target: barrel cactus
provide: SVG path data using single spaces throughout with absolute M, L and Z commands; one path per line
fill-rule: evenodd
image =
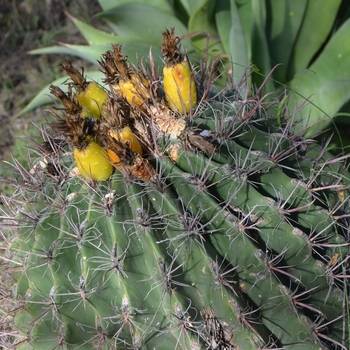
M 149 66 L 134 67 L 129 64 L 120 46 L 114 45 L 99 61 L 109 90 L 94 95 L 95 86 L 89 82 L 82 72 L 66 61 L 61 65 L 71 77 L 68 95 L 54 85 L 50 91 L 63 103 L 52 112 L 56 120 L 42 129 L 44 143 L 37 148 L 30 172 L 15 162 L 18 175 L 13 196 L 3 201 L 7 206 L 3 228 L 7 233 L 9 245 L 4 258 L 13 274 L 13 287 L 6 299 L 12 300 L 12 328 L 17 330 L 17 337 L 6 336 L 7 342 L 20 349 L 346 349 L 349 345 L 349 175 L 347 156 L 343 154 L 336 157 L 327 152 L 327 142 L 321 145 L 294 132 L 293 115 L 288 115 L 282 102 L 275 117 L 269 112 L 272 102 L 266 102 L 258 90 L 248 94 L 239 83 L 223 89 L 215 87 L 214 70 L 203 66 L 191 72 L 188 62 L 175 72 L 168 72 L 175 65 L 166 67 L 168 77 L 176 79 L 170 90 L 163 85 L 150 56 Z M 167 61 L 186 62 L 173 31 L 165 31 L 162 36 L 173 39 L 173 52 L 163 45 L 163 54 Z

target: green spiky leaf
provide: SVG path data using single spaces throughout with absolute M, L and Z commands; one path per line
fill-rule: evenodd
M 174 14 L 159 8 L 141 3 L 125 3 L 101 13 L 98 16 L 106 21 L 117 35 L 137 39 L 141 42 L 145 42 L 145 36 L 148 45 L 160 45 L 162 38 L 160 34 L 165 28 L 176 27 L 177 31 L 181 36 L 187 33 L 187 28 L 176 18 Z M 131 27 L 130 23 L 134 23 Z
M 297 129 L 300 130 L 306 126 L 306 124 L 311 125 L 320 121 L 324 121 L 322 125 L 318 125 L 308 131 L 307 135 L 310 135 L 316 131 L 322 129 L 322 126 L 327 125 L 329 121 L 336 113 L 350 98 L 349 88 L 350 84 L 350 71 L 348 63 L 348 59 L 350 54 L 350 44 L 347 39 L 350 34 L 350 21 L 348 19 L 332 38 L 319 57 L 310 67 L 310 69 L 295 77 L 291 83 L 291 87 L 296 93 L 292 95 L 292 101 L 290 106 L 300 105 L 303 99 L 309 98 L 312 103 L 307 108 L 303 109 L 298 118 L 301 122 Z
M 52 95 L 50 93 L 49 88 L 51 84 L 49 84 L 41 90 L 31 102 L 16 116 L 21 116 L 29 111 L 48 104 L 52 103 L 53 99 Z M 92 71 L 94 72 L 88 72 L 87 75 L 87 79 L 90 80 L 95 81 L 101 84 L 101 79 L 103 78 L 103 74 L 101 72 L 97 71 Z M 63 85 L 67 80 L 68 77 L 65 77 L 55 80 L 52 84 L 56 85 L 60 85 L 64 91 L 67 91 L 67 86 Z

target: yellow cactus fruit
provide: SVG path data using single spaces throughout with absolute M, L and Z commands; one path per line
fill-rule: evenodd
M 125 98 L 131 106 L 142 109 L 143 105 L 150 99 L 150 94 L 149 90 L 150 84 L 144 75 L 140 70 L 136 70 L 127 62 L 127 57 L 123 55 L 121 45 L 112 45 L 113 51 L 108 51 L 103 55 L 103 59 L 100 63 L 102 69 L 101 70 L 106 76 L 104 82 L 110 85 L 113 89 L 117 96 Z
M 121 160 L 120 157 L 113 151 L 114 150 L 108 149 L 107 153 L 108 153 L 109 158 L 112 164 L 118 167 L 119 168 L 121 164 Z
M 107 94 L 105 90 L 95 82 L 89 82 L 84 90 L 78 91 L 76 94 L 79 105 L 83 108 L 82 117 L 87 116 L 91 116 L 96 119 L 100 119 L 103 104 L 107 98 Z
M 75 147 L 74 150 L 74 157 L 79 171 L 81 175 L 87 179 L 98 181 L 105 181 L 112 175 L 113 171 L 113 167 L 109 160 L 109 158 L 107 154 L 100 145 L 93 141 L 89 141 L 86 147 L 82 149 Z
M 120 80 L 122 81 L 119 81 L 119 87 L 123 97 L 127 100 L 129 104 L 133 106 L 140 107 L 142 106 L 143 102 L 140 98 L 131 80 L 124 81 Z
M 90 116 L 100 120 L 101 116 L 102 106 L 108 96 L 106 91 L 99 85 L 95 82 L 91 81 L 87 82 L 83 74 L 73 67 L 70 61 L 62 61 L 61 67 L 70 77 L 76 90 L 76 98 L 79 105 L 82 109 L 81 117 L 84 118 Z
M 142 156 L 142 147 L 139 141 L 132 131 L 130 127 L 129 126 L 125 126 L 124 128 L 119 131 L 115 132 L 113 130 L 109 130 L 109 135 L 116 140 L 121 143 L 122 143 L 125 148 L 128 148 Z
M 132 132 L 128 125 L 118 132 L 114 132 L 110 130 L 104 137 L 104 144 L 108 154 L 111 163 L 118 169 L 126 175 L 127 174 L 131 175 L 139 179 L 145 180 L 149 180 L 154 177 L 156 173 L 153 167 L 147 159 L 142 158 L 142 150 L 141 145 L 136 137 Z
M 122 156 L 122 160 L 119 155 L 109 148 L 108 153 L 110 160 L 116 168 L 123 172 L 130 174 L 139 179 L 146 180 L 146 181 L 152 179 L 156 175 L 156 171 L 147 159 L 143 159 L 140 155 L 136 154 L 131 155 L 127 153 Z
M 182 114 L 187 113 L 194 107 L 197 101 L 196 84 L 189 62 L 183 60 L 179 47 L 180 37 L 175 37 L 174 30 L 172 27 L 171 31 L 167 30 L 163 33 L 163 37 L 164 43 L 161 47 L 163 56 L 166 64 L 163 69 L 165 98 L 171 109 Z
M 82 109 L 80 115 L 81 118 L 87 118 L 91 116 L 92 116 L 90 111 L 86 109 Z M 99 120 L 101 118 L 94 118 Z
M 145 102 L 144 97 L 148 98 L 149 94 L 149 84 L 147 80 L 143 77 L 138 75 L 132 75 L 130 80 L 125 80 L 127 81 L 121 80 L 119 81 L 119 85 L 122 95 L 128 102 L 132 106 L 140 108 Z
M 196 86 L 191 70 L 189 63 L 186 61 L 182 61 L 184 62 L 179 63 L 174 66 L 165 66 L 163 69 L 165 98 L 171 109 L 182 114 L 186 112 L 187 114 L 196 103 L 197 97 L 196 90 Z

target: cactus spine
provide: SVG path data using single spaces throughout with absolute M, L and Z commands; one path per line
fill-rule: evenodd
M 56 122 L 43 131 L 45 142 L 44 154 L 36 160 L 30 172 L 16 165 L 22 175 L 12 199 L 14 207 L 9 202 L 4 228 L 10 231 L 7 257 L 14 281 L 14 303 L 13 324 L 18 328 L 18 337 L 12 341 L 18 349 L 316 349 L 346 349 L 349 344 L 348 316 L 349 278 L 349 175 L 346 155 L 333 158 L 321 145 L 293 134 L 292 116 L 284 116 L 282 126 L 263 107 L 262 100 L 253 95 L 247 101 L 241 98 L 238 90 L 232 89 L 216 93 L 212 81 L 206 81 L 208 88 L 190 117 L 174 113 L 163 100 L 154 80 L 142 85 L 149 88 L 146 99 L 136 94 L 128 101 L 125 93 L 118 96 L 120 77 L 113 60 L 118 52 L 118 62 L 125 62 L 119 47 L 114 46 L 100 63 L 108 83 L 116 82 L 101 106 L 100 119 L 83 116 L 74 94 L 67 95 L 53 86 L 52 91 L 62 102 L 65 108 L 61 114 L 55 112 Z M 85 132 L 84 137 L 104 148 L 115 168 L 114 174 L 106 181 L 87 180 L 71 171 L 75 166 L 71 152 L 77 138 L 71 127 L 72 121 Z M 71 146 L 57 142 L 57 133 L 65 138 Z M 137 76 L 148 77 L 143 71 Z

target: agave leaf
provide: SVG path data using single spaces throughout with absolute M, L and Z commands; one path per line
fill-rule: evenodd
M 297 126 L 298 130 L 302 130 L 307 124 L 312 124 L 324 119 L 324 123 L 319 123 L 306 132 L 307 137 L 308 136 L 322 129 L 327 123 L 327 118 L 335 117 L 336 112 L 350 99 L 350 67 L 349 63 L 350 51 L 350 19 L 348 19 L 334 35 L 316 61 L 311 66 L 309 70 L 293 79 L 290 85 L 293 90 L 297 92 L 292 95 L 291 99 L 290 108 L 294 109 L 296 105 L 300 105 L 305 97 L 310 97 L 312 104 L 307 106 L 299 113 L 298 118 L 302 123 Z
M 188 26 L 189 28 L 189 32 L 202 32 L 209 33 L 217 35 L 217 31 L 214 21 L 215 0 L 202 0 L 200 6 L 193 11 L 190 17 Z
M 98 30 L 91 26 L 79 20 L 68 13 L 67 12 L 67 16 L 72 20 L 75 25 L 79 30 L 89 45 L 99 45 L 110 44 L 115 42 L 120 43 L 120 37 L 115 36 L 117 35 L 107 33 L 103 31 Z M 121 39 L 125 41 L 129 39 L 127 38 L 123 38 Z
M 312 59 L 325 42 L 334 24 L 335 19 L 341 3 L 341 0 L 327 1 L 329 0 L 321 0 L 319 1 L 309 1 L 307 7 L 301 28 L 296 40 L 289 65 L 288 67 L 287 80 L 291 80 L 294 76 L 296 74 L 306 67 L 308 67 Z
M 69 54 L 67 55 L 72 55 L 76 54 L 71 51 L 73 50 L 69 48 L 64 46 L 54 45 L 56 46 L 51 46 L 37 49 L 31 50 L 30 49 L 29 54 L 35 55 L 52 54 L 58 54 L 62 55 Z
M 174 0 L 172 1 L 174 8 L 178 8 L 183 10 L 182 11 L 186 13 L 186 14 L 188 17 L 191 13 L 191 4 L 190 0 Z
M 162 37 L 160 33 L 166 28 L 175 27 L 180 36 L 188 32 L 187 28 L 172 14 L 159 8 L 141 3 L 125 3 L 99 14 L 98 16 L 106 21 L 117 34 L 121 36 L 135 38 L 150 45 L 157 45 L 161 44 Z
M 123 53 L 128 56 L 128 61 L 136 66 L 139 61 L 144 59 L 145 57 L 148 59 L 150 52 L 150 48 L 148 44 L 146 43 L 127 43 L 123 45 Z M 152 56 L 156 67 L 162 64 L 161 52 L 160 47 L 157 45 L 152 47 Z
M 251 61 L 251 45 L 250 45 L 252 33 L 252 24 L 251 26 L 252 18 L 252 1 L 250 0 L 246 0 L 242 1 L 236 1 L 237 12 L 239 15 L 241 25 L 243 29 L 243 32 L 245 36 L 245 40 L 247 44 L 247 53 L 248 63 L 252 62 Z M 232 4 L 231 7 L 232 9 Z
M 168 1 L 160 0 L 136 0 L 131 2 L 136 3 L 147 4 L 155 7 L 168 12 L 171 14 L 173 13 L 172 7 L 170 5 Z M 125 3 L 130 3 L 130 0 L 99 0 L 99 3 L 104 12 L 112 9 L 113 8 Z
M 96 64 L 96 60 L 100 58 L 101 54 L 110 48 L 110 45 L 93 46 L 83 45 L 73 45 L 61 43 L 62 46 L 55 46 L 38 49 L 30 51 L 30 54 L 67 54 L 80 57 L 92 63 Z
M 218 33 L 220 37 L 223 48 L 228 57 L 234 66 L 233 71 L 235 81 L 239 81 L 243 74 L 247 65 L 249 64 L 250 49 L 247 40 L 249 33 L 246 32 L 241 20 L 241 15 L 246 19 L 247 13 L 244 4 L 239 11 L 234 0 L 229 1 L 231 2 L 221 1 L 217 2 L 216 6 L 215 19 L 216 20 Z
M 231 2 L 222 1 L 217 2 L 216 7 L 215 19 L 217 24 L 217 28 L 224 50 L 229 56 L 230 59 L 235 63 L 239 62 L 241 64 L 245 66 L 250 63 L 248 57 L 250 57 L 250 49 L 248 42 L 250 41 L 249 36 L 250 28 L 243 24 L 249 16 L 249 10 L 246 11 L 247 7 L 244 3 L 239 9 L 236 5 L 234 0 L 229 1 Z M 241 16 L 245 18 L 243 22 Z M 250 25 L 250 20 L 248 22 Z
M 287 1 L 271 0 L 271 6 L 267 8 L 266 29 L 267 38 L 269 43 L 269 49 L 271 57 L 271 62 L 272 66 L 283 63 L 275 72 L 274 74 L 274 78 L 285 83 L 288 69 L 288 64 L 291 58 L 295 41 L 302 25 L 302 20 L 306 12 L 307 6 L 307 1 Z
M 229 52 L 230 48 L 230 34 L 229 36 L 231 25 L 231 14 L 230 3 L 226 1 L 218 1 L 216 5 L 215 14 L 215 21 L 217 26 L 217 30 L 218 34 L 221 39 L 221 43 L 224 49 L 224 52 Z
M 49 84 L 41 90 L 31 102 L 22 110 L 20 112 L 17 116 L 20 116 L 38 107 L 49 104 L 53 102 L 55 98 L 50 94 L 49 88 L 51 84 Z M 90 72 L 86 72 L 87 79 L 95 81 L 101 84 L 103 75 L 100 71 L 92 71 Z M 67 85 L 64 85 L 64 83 L 69 78 L 66 76 L 53 81 L 52 84 L 60 87 L 62 90 L 67 91 Z
M 190 10 L 190 14 L 192 14 L 205 6 L 208 2 L 208 0 L 193 0 L 189 1 L 186 2 L 188 2 L 188 6 Z M 214 2 L 215 4 L 215 1 Z
M 229 49 L 228 54 L 234 65 L 233 74 L 235 81 L 240 81 L 246 69 L 246 66 L 250 63 L 249 50 L 248 48 L 250 43 L 246 42 L 246 35 L 244 31 L 244 27 L 241 20 L 239 11 L 234 0 L 230 0 L 231 8 L 231 26 L 229 34 Z
M 255 72 L 252 77 L 256 86 L 261 86 L 265 78 L 267 73 L 271 71 L 272 68 L 267 38 L 265 30 L 266 16 L 266 8 L 263 2 L 259 0 L 252 0 L 252 17 L 251 42 L 251 46 L 253 63 L 255 67 Z M 266 91 L 275 91 L 275 85 L 273 79 L 269 79 L 266 83 L 265 88 Z
M 78 45 L 73 45 L 62 43 L 61 46 L 54 46 L 30 51 L 31 54 L 67 54 L 79 57 L 84 59 L 94 64 L 100 59 L 102 54 L 111 48 L 111 44 L 98 46 Z M 123 44 L 123 50 L 124 54 L 128 55 L 129 62 L 137 65 L 138 59 L 149 55 L 149 45 L 145 43 L 133 42 L 130 40 L 126 41 L 120 37 L 116 37 L 116 40 L 110 43 L 117 43 Z M 160 55 L 161 56 L 160 50 L 157 45 L 152 51 L 154 56 L 154 60 L 157 65 L 161 63 Z M 123 43 L 128 42 L 125 44 Z
M 338 78 L 325 81 L 318 88 L 315 94 L 310 97 L 311 104 L 306 106 L 298 115 L 298 119 L 302 123 L 296 126 L 296 131 L 301 131 L 309 125 L 314 125 L 306 131 L 305 136 L 307 137 L 311 136 L 320 131 L 324 130 L 330 123 L 332 119 L 337 116 L 337 112 L 346 102 L 350 100 L 350 78 Z M 301 105 L 303 100 L 299 95 L 299 98 L 293 99 L 290 101 L 295 102 L 294 106 Z
M 217 30 L 214 24 L 215 22 L 214 18 L 215 14 L 215 0 L 206 0 L 201 2 L 200 6 L 194 11 L 192 13 L 189 19 L 188 29 L 190 33 L 198 33 L 199 35 L 193 38 L 192 41 L 199 52 L 204 52 L 208 45 L 208 53 L 214 57 L 221 55 L 225 52 L 220 42 L 218 35 Z M 208 43 L 208 35 L 209 33 L 209 46 Z
M 116 6 L 118 0 L 98 0 L 98 1 L 100 5 L 103 10 L 103 11 L 107 11 Z

